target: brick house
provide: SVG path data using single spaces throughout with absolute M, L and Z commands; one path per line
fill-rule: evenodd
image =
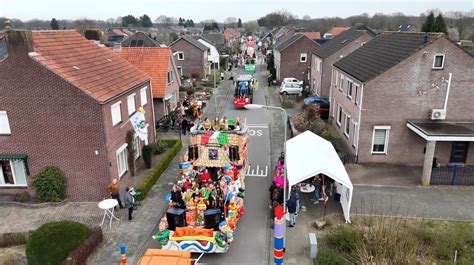
M 276 80 L 281 81 L 287 77 L 293 77 L 306 82 L 308 81 L 310 67 L 311 55 L 314 49 L 320 45 L 309 38 L 303 33 L 297 33 L 283 38 L 273 47 L 274 53 L 274 60 L 276 72 Z
M 145 33 L 140 31 L 141 32 L 137 32 L 123 41 L 121 42 L 121 46 L 124 47 L 159 47 L 159 44 Z
M 423 165 L 422 184 L 429 184 L 434 157 L 443 166 L 454 164 L 474 164 L 474 145 L 468 143 L 474 141 L 474 118 L 472 111 L 474 76 L 474 58 L 442 34 L 424 33 L 384 32 L 371 41 L 335 63 L 331 89 L 331 109 L 332 123 L 352 153 L 357 155 L 360 163 L 379 163 L 409 165 Z
M 332 68 L 333 64 L 343 57 L 360 47 L 372 39 L 376 35 L 373 31 L 366 27 L 362 26 L 354 26 L 354 27 L 343 32 L 327 42 L 325 44 L 314 49 L 311 60 L 311 67 L 310 82 L 311 93 L 319 97 L 329 98 L 330 87 L 332 76 Z
M 148 125 L 148 138 L 143 141 L 136 138 L 134 148 L 140 150 L 144 143 L 153 141 L 155 137 L 150 79 L 146 74 L 136 68 L 107 48 L 100 47 L 74 31 L 30 31 L 8 30 L 3 40 L 7 55 L 0 59 L 0 130 L 0 195 L 12 195 L 23 191 L 34 192 L 31 183 L 31 176 L 44 166 L 51 165 L 59 167 L 63 172 L 67 180 L 67 196 L 72 201 L 96 201 L 108 196 L 106 187 L 112 178 L 129 178 L 127 161 L 125 135 L 132 127 L 129 119 L 141 105 L 146 111 L 145 118 Z
M 190 36 L 183 36 L 174 42 L 169 46 L 172 50 L 175 57 L 177 66 L 180 70 L 182 72 L 182 76 L 190 77 L 194 75 L 199 79 L 205 78 L 209 73 L 209 65 L 208 58 L 209 48 Z
M 158 120 L 164 115 L 175 109 L 179 100 L 179 88 L 181 84 L 180 75 L 180 69 L 177 68 L 171 49 L 166 47 L 134 48 L 130 48 L 122 47 L 121 51 L 118 51 L 117 54 L 150 76 L 153 90 L 153 102 L 155 115 L 155 119 Z

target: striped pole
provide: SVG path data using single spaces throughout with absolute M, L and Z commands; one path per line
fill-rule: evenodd
M 283 263 L 284 249 L 285 224 L 286 222 L 284 215 L 283 209 L 281 205 L 280 205 L 275 208 L 274 228 L 274 264 L 279 265 Z
M 121 261 L 121 265 L 125 265 L 127 264 L 126 251 L 126 245 L 122 243 L 120 246 Z

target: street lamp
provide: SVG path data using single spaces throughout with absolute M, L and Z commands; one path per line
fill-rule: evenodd
M 214 56 L 214 57 L 212 61 L 212 66 L 214 69 L 214 73 L 213 77 L 214 81 L 214 86 L 213 93 L 215 94 L 214 97 L 215 110 L 216 116 L 218 115 L 217 112 L 217 102 L 216 98 L 217 96 L 216 77 L 216 64 L 215 60 L 217 57 L 217 62 L 219 62 L 219 55 Z
M 288 116 L 286 110 L 280 107 L 271 106 L 256 104 L 248 104 L 244 106 L 247 109 L 252 110 L 265 108 L 268 109 L 276 109 L 282 111 L 284 114 L 284 142 L 283 149 L 285 153 L 284 160 L 284 176 L 283 189 L 284 193 L 283 210 L 286 211 L 287 191 L 286 192 L 287 186 L 287 173 L 286 152 L 287 130 L 287 126 Z M 284 244 L 285 246 L 286 232 L 286 226 L 285 224 L 285 229 Z

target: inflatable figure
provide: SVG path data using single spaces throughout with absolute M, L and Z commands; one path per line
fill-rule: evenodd
M 200 198 L 198 203 L 197 206 L 197 211 L 196 225 L 202 226 L 203 224 L 204 226 L 204 211 L 205 211 L 207 207 L 205 203 L 204 202 L 203 198 Z
M 155 235 L 152 236 L 152 238 L 159 241 L 161 246 L 166 246 L 169 240 L 169 236 L 170 232 L 171 231 L 167 230 L 163 232 L 158 231 Z
M 186 224 L 189 226 L 194 226 L 196 221 L 196 206 L 194 201 L 192 198 L 188 201 L 187 205 L 186 220 Z

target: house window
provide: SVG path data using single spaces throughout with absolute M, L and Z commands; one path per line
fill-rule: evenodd
M 347 97 L 351 99 L 352 99 L 352 98 L 353 82 L 349 80 L 347 82 Z
M 350 124 L 351 119 L 350 115 L 349 115 L 345 113 L 344 131 L 344 135 L 345 135 L 348 140 L 349 138 L 350 132 L 350 128 L 351 122 Z
M 353 122 L 352 125 L 353 129 L 352 136 L 352 145 L 355 149 L 357 146 L 357 128 L 358 124 L 357 122 Z
M 444 67 L 444 63 L 445 55 L 443 54 L 437 54 L 434 56 L 433 65 L 432 69 L 443 69 Z
M 177 59 L 180 60 L 184 60 L 184 53 L 182 52 L 177 52 Z
M 134 141 L 135 160 L 139 158 L 141 154 L 140 153 L 141 147 L 140 143 L 140 139 L 137 134 L 134 140 Z
M 300 56 L 300 62 L 307 62 L 307 53 L 301 53 Z
M 337 71 L 335 71 L 335 82 L 334 83 L 337 88 L 339 84 L 339 72 Z
M 332 117 L 334 118 L 336 115 L 336 106 L 335 108 L 336 104 L 336 102 L 337 101 L 333 100 L 332 109 Z
M 320 61 L 320 60 L 316 58 L 315 59 L 316 69 L 319 73 L 321 70 L 321 69 L 320 66 L 321 68 Z
M 372 144 L 372 154 L 385 154 L 387 153 L 388 141 L 389 136 L 390 126 L 374 126 Z
M 0 160 L 0 186 L 27 186 L 26 179 L 26 172 L 24 164 L 24 160 L 14 159 L 12 160 Z
M 355 104 L 357 105 L 359 102 L 359 86 L 355 84 L 354 85 L 354 92 Z
M 183 75 L 182 68 L 183 67 L 179 66 L 178 65 L 177 70 L 179 74 L 179 76 L 182 76 Z
M 125 144 L 121 146 L 116 152 L 117 161 L 118 173 L 120 179 L 127 170 L 128 164 L 127 166 L 127 161 L 126 150 L 127 144 Z
M 143 87 L 145 88 L 141 88 L 140 93 L 141 106 L 145 106 L 147 103 L 147 87 Z
M 8 118 L 7 113 L 6 111 L 0 111 L 0 135 L 7 135 L 11 134 L 11 132 Z
M 337 124 L 340 128 L 342 121 L 342 107 L 340 106 L 338 106 L 337 119 Z
M 343 90 L 344 76 L 342 74 L 340 76 L 339 89 L 340 91 L 344 91 Z
M 130 95 L 127 98 L 127 102 L 128 112 L 129 116 L 133 114 L 133 112 L 134 114 L 136 110 L 135 103 L 135 96 L 136 94 L 134 93 Z
M 121 101 L 118 102 L 113 104 L 111 107 L 112 120 L 113 126 L 114 126 L 121 122 Z
M 167 81 L 168 79 L 168 84 L 172 83 L 174 80 L 173 75 L 173 71 L 169 71 L 168 74 L 167 79 L 168 77 Z

